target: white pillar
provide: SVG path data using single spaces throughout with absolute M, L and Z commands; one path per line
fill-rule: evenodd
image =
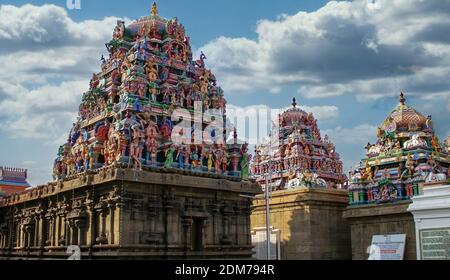
M 431 185 L 427 186 L 424 186 L 424 195 L 414 196 L 408 210 L 413 214 L 415 223 L 417 259 L 450 259 L 450 256 L 446 255 L 445 250 L 450 250 L 450 185 Z M 422 253 L 422 247 L 426 246 Z M 447 235 L 447 239 L 443 237 Z

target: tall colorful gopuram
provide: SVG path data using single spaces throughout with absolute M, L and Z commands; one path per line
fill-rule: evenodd
M 392 110 L 388 116 L 378 128 L 377 135 L 377 142 L 373 144 L 368 143 L 366 147 L 366 157 L 362 161 L 362 165 L 350 173 L 349 204 L 382 203 L 408 199 L 413 196 L 419 194 L 421 185 L 426 181 L 445 181 L 449 174 L 450 156 L 448 148 L 439 141 L 435 133 L 431 116 L 424 116 L 413 108 L 407 105 L 405 96 L 401 93 L 399 99 L 399 105 Z
M 140 18 L 127 26 L 122 21 L 118 22 L 111 41 L 106 44 L 110 56 L 103 58 L 101 71 L 92 75 L 89 91 L 84 93 L 79 109 L 79 115 L 70 132 L 67 142 L 60 147 L 54 166 L 54 181 L 3 198 L 0 202 L 0 259 L 36 259 L 67 258 L 72 246 L 78 247 L 81 259 L 115 259 L 119 258 L 176 259 L 224 258 L 250 259 L 252 254 L 250 226 L 251 198 L 261 192 L 257 184 L 247 179 L 250 157 L 245 143 L 238 143 L 235 131 L 230 144 L 225 144 L 225 100 L 213 74 L 205 66 L 203 53 L 199 60 L 192 60 L 190 43 L 183 27 L 176 18 L 168 20 L 158 16 L 156 4 L 152 4 L 151 15 Z
M 106 44 L 109 54 L 107 58 L 102 57 L 101 71 L 92 75 L 89 90 L 83 94 L 82 101 L 79 107 L 79 117 L 73 125 L 66 143 L 60 147 L 54 166 L 54 179 L 62 179 L 78 173 L 97 169 L 114 164 L 140 169 L 144 167 L 151 168 L 179 169 L 188 172 L 201 172 L 219 175 L 247 178 L 250 157 L 247 153 L 247 145 L 236 143 L 226 144 L 225 117 L 226 102 L 223 91 L 217 84 L 214 74 L 204 66 L 206 57 L 202 52 L 199 60 L 193 60 L 190 39 L 185 33 L 185 29 L 176 18 L 168 20 L 159 16 L 156 5 L 152 5 L 151 16 L 143 17 L 127 26 L 123 21 L 118 21 L 114 31 L 112 40 Z
M 306 187 L 321 187 L 336 188 L 342 185 L 345 181 L 346 177 L 343 173 L 343 166 L 339 154 L 335 151 L 335 147 L 329 140 L 327 135 L 322 138 L 317 122 L 312 113 L 308 113 L 297 106 L 295 98 L 293 98 L 292 106 L 280 114 L 278 118 L 278 125 L 272 133 L 270 139 L 267 143 L 256 146 L 254 160 L 253 158 L 251 167 L 252 173 L 258 184 L 265 185 L 266 175 L 270 176 L 269 183 L 273 190 L 280 190 L 289 188 Z

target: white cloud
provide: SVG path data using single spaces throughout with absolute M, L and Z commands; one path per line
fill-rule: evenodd
M 8 133 L 11 137 L 49 139 L 59 138 L 63 132 L 69 130 L 76 116 L 76 111 L 81 100 L 81 93 L 87 89 L 87 80 L 64 82 L 56 86 L 46 85 L 33 90 L 29 90 L 19 86 L 14 94 L 5 99 L 0 100 L 0 120 L 2 124 L 0 130 Z M 7 84 L 5 87 L 7 90 L 15 87 Z M 3 86 L 0 83 L 0 92 Z
M 448 34 L 450 27 L 450 1 L 392 0 L 382 0 L 376 1 L 358 0 L 353 2 L 339 1 L 331 1 L 319 10 L 311 12 L 299 12 L 293 15 L 281 15 L 275 20 L 259 20 L 256 29 L 257 39 L 220 37 L 198 49 L 204 51 L 208 57 L 208 64 L 214 71 L 228 93 L 262 91 L 272 92 L 288 85 L 297 86 L 301 95 L 308 98 L 323 98 L 348 94 L 356 94 L 359 101 L 377 100 L 385 96 L 396 95 L 401 90 L 418 94 L 436 93 L 442 91 L 442 87 L 450 87 L 448 77 L 450 73 L 450 40 Z M 430 80 L 439 81 L 439 85 L 434 85 Z
M 351 144 L 360 147 L 365 144 L 370 140 L 375 140 L 376 136 L 377 126 L 372 125 L 368 124 L 361 124 L 354 127 L 349 128 L 338 126 L 332 129 L 323 130 L 323 133 L 329 135 L 331 141 L 337 144 Z
M 87 20 L 75 23 L 69 16 L 64 8 L 53 5 L 36 6 L 27 4 L 19 7 L 8 5 L 0 5 L 0 65 L 4 66 L 0 68 L 0 131 L 5 132 L 11 137 L 43 139 L 45 143 L 55 145 L 54 139 L 60 140 L 64 138 L 76 116 L 76 112 L 83 92 L 88 89 L 88 81 L 92 73 L 100 69 L 100 56 L 107 52 L 104 43 L 110 40 L 115 25 L 118 19 L 113 17 L 107 17 L 101 20 Z
M 365 157 L 365 153 L 364 146 L 369 142 L 374 143 L 376 140 L 377 126 L 365 123 L 364 124 L 360 124 L 353 127 L 346 127 L 338 126 L 334 128 L 326 129 L 322 130 L 322 135 L 328 134 L 331 142 L 336 145 L 336 149 L 342 156 L 343 163 L 346 171 L 347 172 L 357 166 L 361 159 Z

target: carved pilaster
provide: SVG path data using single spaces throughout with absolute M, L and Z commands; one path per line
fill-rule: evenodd
M 192 240 L 191 231 L 192 226 L 193 222 L 193 219 L 191 218 L 186 217 L 182 219 L 181 222 L 183 229 L 183 242 L 184 246 L 186 249 L 190 248 L 191 238 Z
M 160 242 L 160 235 L 156 230 L 157 216 L 160 211 L 161 208 L 159 196 L 153 195 L 149 197 L 149 200 L 147 204 L 147 218 L 149 225 L 149 233 L 145 241 L 147 243 L 152 244 L 156 244 Z
M 234 215 L 233 207 L 226 203 L 222 203 L 225 205 L 222 209 L 223 225 L 223 229 L 222 234 L 221 243 L 227 245 L 232 244 L 231 232 L 230 225 L 232 218 L 233 213 Z
M 166 219 L 165 220 L 165 242 L 167 245 L 172 244 L 176 241 L 175 235 L 177 230 L 176 230 L 178 225 L 174 223 L 175 215 L 175 211 L 178 205 L 176 200 L 173 194 L 169 192 L 167 192 L 164 197 L 163 204 L 163 205 L 165 212 Z

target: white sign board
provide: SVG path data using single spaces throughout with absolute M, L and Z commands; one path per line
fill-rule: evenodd
M 267 259 L 267 244 L 266 233 L 265 228 L 257 228 L 252 234 L 252 245 L 254 246 L 253 253 L 253 257 L 260 260 L 264 260 Z M 270 237 L 270 259 L 275 260 L 280 259 L 281 254 L 280 253 L 280 234 L 279 230 L 271 228 Z
M 434 229 L 424 229 L 420 230 L 420 244 L 421 260 L 450 260 L 450 228 L 438 228 Z
M 404 252 L 406 239 L 406 234 L 395 234 L 391 235 L 374 235 L 372 238 L 372 243 L 368 250 L 369 256 L 368 260 L 403 260 L 404 256 Z

